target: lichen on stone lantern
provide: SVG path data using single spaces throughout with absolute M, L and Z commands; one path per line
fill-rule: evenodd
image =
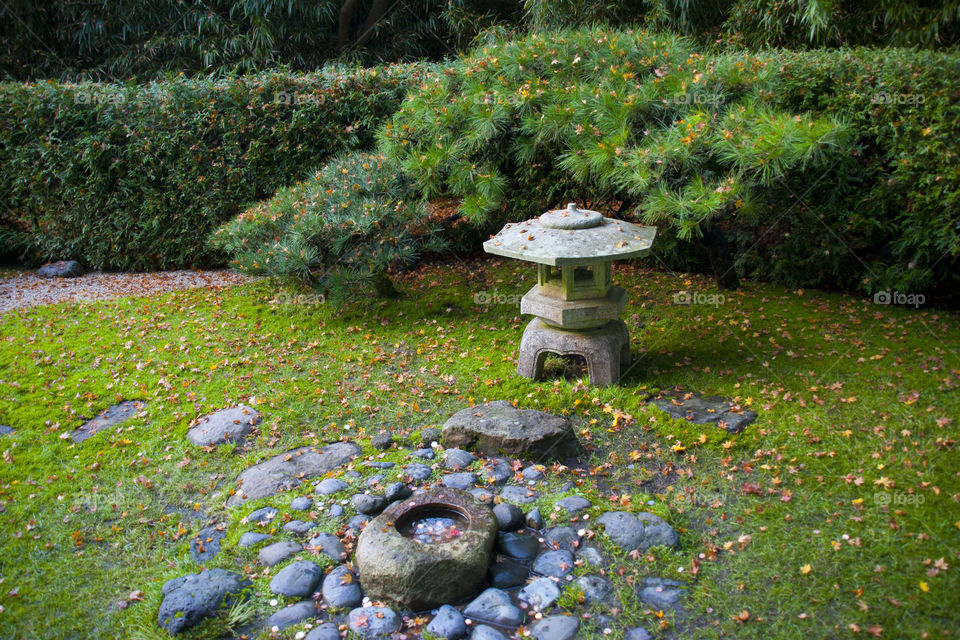
M 518 368 L 519 375 L 535 379 L 542 375 L 543 363 L 547 354 L 578 355 L 586 360 L 592 384 L 613 384 L 619 379 L 621 366 L 630 363 L 629 335 L 625 324 L 619 317 L 626 303 L 627 292 L 612 284 L 612 261 L 646 256 L 651 249 L 657 229 L 608 218 L 595 211 L 581 210 L 572 202 L 566 209 L 552 210 L 526 222 L 509 224 L 482 245 L 487 253 L 537 263 L 537 283 L 521 299 L 521 313 L 537 316 L 527 325 L 521 344 Z

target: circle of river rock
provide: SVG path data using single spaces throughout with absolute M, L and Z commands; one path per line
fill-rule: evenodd
M 233 507 L 252 499 L 273 496 L 279 501 L 284 490 L 303 488 L 304 477 L 314 477 L 312 495 L 299 495 L 289 502 L 285 514 L 276 506 L 258 508 L 241 521 L 249 529 L 240 536 L 239 547 L 259 547 L 258 562 L 270 568 L 286 563 L 272 578 L 268 587 L 274 595 L 296 600 L 257 624 L 276 631 L 300 623 L 310 624 L 305 640 L 335 640 L 348 630 L 363 638 L 418 638 L 423 631 L 443 639 L 498 640 L 517 636 L 518 628 L 537 640 L 569 640 L 589 626 L 605 634 L 616 630 L 629 640 L 641 640 L 652 637 L 644 628 L 622 629 L 608 614 L 582 615 L 556 605 L 563 592 L 573 584 L 584 609 L 596 604 L 622 607 L 605 572 L 610 562 L 601 549 L 589 541 L 589 531 L 599 525 L 614 544 L 627 551 L 645 551 L 653 546 L 676 546 L 679 538 L 672 527 L 651 513 L 607 512 L 590 522 L 594 506 L 569 483 L 552 491 L 565 496 L 556 500 L 549 518 L 563 523 L 550 527 L 538 508 L 529 508 L 547 488 L 545 466 L 501 458 L 481 458 L 480 474 L 470 470 L 479 458 L 467 450 L 439 447 L 440 429 L 428 428 L 421 433 L 423 445 L 410 451 L 404 465 L 376 459 L 352 462 L 362 452 L 355 443 L 343 442 L 292 450 L 251 467 L 238 478 L 241 489 L 226 502 Z M 391 504 L 432 487 L 441 486 L 469 491 L 479 501 L 492 504 L 499 530 L 484 589 L 468 601 L 419 612 L 397 610 L 367 599 L 347 553 L 367 522 Z M 211 569 L 169 580 L 163 587 L 157 623 L 174 635 L 249 594 L 250 580 L 225 569 Z M 195 444 L 210 445 L 247 437 L 259 419 L 255 410 L 240 405 L 203 418 L 187 435 Z M 639 585 L 637 597 L 651 608 L 682 610 L 684 583 L 650 576 Z M 226 532 L 221 524 L 201 529 L 189 544 L 193 560 L 201 565 L 219 554 Z M 342 523 L 335 533 L 314 533 L 318 520 Z M 329 572 L 306 557 L 323 553 L 336 564 Z M 378 450 L 394 445 L 391 435 L 380 434 L 370 441 Z M 265 532 L 286 519 L 281 529 L 290 539 L 279 540 Z M 359 464 L 374 471 L 366 477 L 354 468 Z M 589 572 L 573 577 L 576 567 L 587 567 Z

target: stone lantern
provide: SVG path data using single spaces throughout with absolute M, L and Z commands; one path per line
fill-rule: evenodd
M 525 328 L 520 347 L 518 374 L 533 379 L 541 377 L 546 354 L 579 355 L 586 360 L 591 384 L 608 385 L 619 381 L 621 366 L 630 363 L 629 335 L 626 325 L 619 317 L 626 303 L 627 294 L 625 290 L 612 284 L 612 260 L 641 257 L 649 253 L 656 233 L 656 227 L 642 226 L 604 217 L 596 211 L 580 210 L 572 202 L 566 209 L 552 210 L 525 222 L 508 224 L 496 235 L 484 243 L 484 250 L 488 253 L 536 263 L 538 271 L 537 283 L 521 299 L 521 313 L 537 316 Z

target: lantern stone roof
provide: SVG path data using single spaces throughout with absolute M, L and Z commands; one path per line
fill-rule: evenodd
M 578 209 L 572 202 L 566 209 L 551 210 L 538 217 L 524 222 L 507 224 L 501 231 L 483 244 L 484 250 L 488 253 L 546 265 L 558 266 L 571 265 L 576 266 L 591 265 L 600 262 L 635 258 L 648 255 L 657 231 L 655 227 L 638 225 L 615 219 L 604 217 L 596 211 Z

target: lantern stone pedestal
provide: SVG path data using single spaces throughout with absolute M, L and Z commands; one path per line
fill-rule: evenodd
M 621 319 L 611 320 L 599 328 L 571 331 L 552 326 L 537 316 L 528 324 L 522 336 L 519 353 L 518 374 L 534 380 L 542 377 L 545 359 L 548 354 L 581 356 L 586 361 L 591 384 L 600 386 L 611 385 L 619 381 L 622 367 L 630 364 L 629 332 L 626 325 Z
M 534 219 L 506 225 L 498 234 L 484 243 L 485 252 L 537 263 L 537 284 L 522 297 L 520 312 L 536 316 L 525 329 L 520 348 L 517 374 L 534 379 L 542 377 L 546 354 L 577 355 L 586 359 L 591 385 L 610 385 L 619 381 L 622 367 L 630 362 L 629 334 L 626 325 L 619 317 L 626 304 L 628 292 L 612 283 L 612 264 L 614 260 L 642 257 L 649 254 L 657 229 L 604 217 L 596 211 L 580 210 L 572 202 L 566 209 L 552 210 Z

